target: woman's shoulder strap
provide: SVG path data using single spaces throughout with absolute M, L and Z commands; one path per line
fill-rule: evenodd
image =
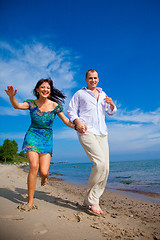
M 32 109 L 36 107 L 36 105 L 35 101 L 31 99 L 28 99 L 23 102 L 27 102 L 29 105 L 29 109 Z

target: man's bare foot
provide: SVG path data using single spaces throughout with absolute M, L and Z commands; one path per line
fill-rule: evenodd
M 43 186 L 47 184 L 47 178 L 45 177 L 41 177 L 41 186 Z
M 103 212 L 99 205 L 100 204 L 95 204 L 91 206 L 90 210 L 94 213 L 99 214 L 103 214 Z

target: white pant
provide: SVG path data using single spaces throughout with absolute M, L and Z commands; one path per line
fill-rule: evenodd
M 79 136 L 79 140 L 86 153 L 88 157 L 93 163 L 92 169 L 91 172 L 88 183 L 87 188 L 86 194 L 84 202 L 89 205 L 99 204 L 99 199 L 102 194 L 103 194 L 106 184 L 109 172 L 109 154 L 108 139 L 106 135 L 102 135 L 102 136 L 95 135 L 89 132 L 85 132 L 87 133 L 81 134 Z

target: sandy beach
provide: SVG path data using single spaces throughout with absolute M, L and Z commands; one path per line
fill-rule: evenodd
M 95 215 L 82 208 L 83 199 L 85 188 L 81 186 L 71 184 L 58 180 L 55 178 L 49 180 L 47 185 L 43 187 L 40 184 L 40 178 L 37 179 L 37 184 L 35 196 L 35 204 L 39 207 L 30 211 L 23 211 L 17 208 L 19 204 L 23 204 L 27 202 L 27 173 L 20 167 L 12 165 L 0 165 L 0 240 L 30 240 L 34 239 L 53 240 L 92 240 L 103 239 L 112 240 L 116 239 L 127 240 L 155 240 L 160 239 L 160 204 L 133 198 L 120 193 L 105 191 L 101 199 L 100 203 L 103 210 L 104 214 L 100 216 Z

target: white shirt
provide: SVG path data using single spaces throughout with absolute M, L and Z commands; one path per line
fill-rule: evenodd
M 69 104 L 68 110 L 68 114 L 71 122 L 78 118 L 79 119 L 87 125 L 87 132 L 90 132 L 96 135 L 108 135 L 107 127 L 105 121 L 105 112 L 109 115 L 113 115 L 117 110 L 116 105 L 113 110 L 114 111 L 111 110 L 110 105 L 105 102 L 104 99 L 106 96 L 105 92 L 103 92 L 101 88 L 97 88 L 98 92 L 99 90 L 99 95 L 98 102 L 95 96 L 93 95 L 92 91 L 84 87 L 75 93 L 72 98 Z

